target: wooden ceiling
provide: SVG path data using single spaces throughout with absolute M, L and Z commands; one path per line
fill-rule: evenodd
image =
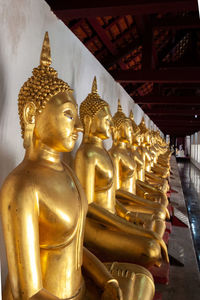
M 189 135 L 200 130 L 200 24 L 197 0 L 97 0 L 74 1 L 56 0 L 46 0 L 56 15 L 65 23 L 111 74 L 124 88 L 135 101 L 164 133 L 179 137 Z

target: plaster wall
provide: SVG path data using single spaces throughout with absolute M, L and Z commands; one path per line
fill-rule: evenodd
M 1 164 L 0 173 L 0 186 L 8 174 L 23 158 L 24 153 L 20 131 L 17 109 L 17 97 L 20 88 L 23 84 L 31 75 L 32 69 L 39 65 L 39 60 L 41 48 L 45 31 L 49 32 L 51 46 L 52 60 L 52 65 L 58 72 L 59 77 L 68 83 L 74 90 L 74 94 L 78 104 L 83 101 L 90 91 L 94 75 L 97 75 L 97 80 L 99 93 L 110 105 L 112 114 L 114 114 L 117 108 L 117 99 L 121 98 L 122 108 L 127 115 L 133 109 L 136 124 L 140 122 L 144 112 L 134 102 L 125 91 L 110 75 L 96 59 L 84 46 L 78 39 L 51 11 L 45 1 L 41 0 L 0 0 L 0 17 L 1 21 L 0 32 L 0 131 L 0 160 Z M 6 260 L 2 233 L 0 233 L 0 249 L 1 259 L 2 281 L 4 283 L 7 272 Z M 145 115 L 146 126 L 157 129 L 156 125 Z M 111 141 L 107 141 L 106 147 L 111 147 Z M 80 137 L 76 147 L 80 144 L 81 139 Z
M 200 168 L 200 131 L 198 132 L 197 132 L 192 135 L 191 136 L 191 145 L 190 149 L 191 155 L 191 161 L 199 170 Z

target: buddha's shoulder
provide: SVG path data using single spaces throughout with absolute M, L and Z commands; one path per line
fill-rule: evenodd
M 112 157 L 119 158 L 120 159 L 123 155 L 123 151 L 120 151 L 122 150 L 118 148 L 118 147 L 114 145 L 109 149 L 109 153 Z
M 77 151 L 76 156 L 76 158 L 81 158 L 79 157 L 88 158 L 93 158 L 97 156 L 101 151 L 101 149 L 99 149 L 96 145 L 87 143 L 85 143 L 81 145 Z
M 28 202 L 27 199 L 33 199 L 34 197 L 35 184 L 32 176 L 30 170 L 24 168 L 20 165 L 19 165 L 7 176 L 1 188 L 0 193 L 0 205 L 1 209 L 0 210 L 8 203 L 15 203 L 15 206 L 24 204 L 26 206 Z
M 16 190 L 17 189 L 21 188 L 21 189 L 26 187 L 28 184 L 30 187 L 30 183 L 33 182 L 33 178 L 36 176 L 32 175 L 35 173 L 33 168 L 32 170 L 31 167 L 26 165 L 22 163 L 17 166 L 16 168 L 11 171 L 5 179 L 1 189 L 7 189 L 11 188 Z

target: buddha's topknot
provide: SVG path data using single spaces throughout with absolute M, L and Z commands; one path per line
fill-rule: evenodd
M 68 84 L 62 80 L 58 78 L 57 71 L 50 67 L 51 61 L 49 40 L 47 31 L 46 33 L 43 44 L 40 61 L 40 65 L 36 68 L 33 69 L 32 74 L 33 74 L 23 85 L 20 90 L 18 97 L 18 111 L 20 119 L 22 137 L 24 137 L 24 127 L 23 110 L 26 103 L 32 102 L 36 105 L 37 113 L 41 113 L 45 106 L 48 101 L 54 96 L 59 93 L 71 90 Z
M 93 118 L 96 114 L 99 110 L 100 111 L 103 107 L 108 106 L 108 103 L 102 99 L 100 97 L 97 90 L 97 86 L 96 77 L 94 77 L 92 88 L 91 92 L 81 104 L 80 107 L 80 118 L 84 127 L 84 116 L 87 115 Z

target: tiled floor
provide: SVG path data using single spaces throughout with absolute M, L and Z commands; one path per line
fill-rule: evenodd
M 183 227 L 173 226 L 172 233 L 171 232 L 169 243 L 175 248 L 182 247 L 184 254 L 184 267 L 172 265 L 170 267 L 170 278 L 168 286 L 160 285 L 155 288 L 162 293 L 162 300 L 200 300 L 200 274 L 198 268 L 194 247 L 191 231 L 191 227 L 195 228 L 195 224 L 190 227 Z M 175 157 L 172 157 L 171 166 L 173 173 L 170 180 L 170 184 L 172 189 L 177 191 L 177 193 L 172 193 L 170 198 L 172 205 L 180 211 L 187 217 L 187 213 L 186 202 L 189 203 L 188 196 L 190 200 L 189 209 L 189 213 L 193 211 L 194 206 L 193 202 L 200 203 L 200 194 L 198 199 L 197 195 L 200 191 L 195 193 L 194 184 L 190 182 L 195 179 L 194 170 L 191 165 L 187 164 L 180 163 L 178 168 Z M 200 234 L 197 232 L 199 228 L 196 231 L 196 235 L 200 239 Z M 196 219 L 193 215 L 192 220 Z M 196 179 L 196 183 L 200 179 Z M 200 214 L 199 216 L 199 223 L 200 221 Z M 181 187 L 183 182 L 183 188 Z M 185 202 L 184 195 L 186 199 Z M 199 184 L 200 187 L 200 181 Z
M 190 222 L 196 255 L 198 263 L 199 269 L 200 271 L 200 171 L 192 164 L 188 162 L 179 162 L 178 165 L 183 191 L 187 207 L 189 220 Z

